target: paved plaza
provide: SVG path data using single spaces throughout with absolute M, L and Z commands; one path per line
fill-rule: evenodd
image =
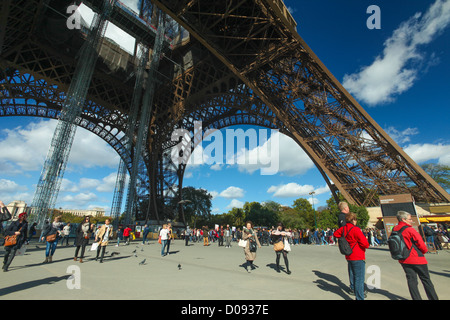
M 95 261 L 95 252 L 87 252 L 85 262 L 81 264 L 73 261 L 74 247 L 58 247 L 51 264 L 41 264 L 45 257 L 45 244 L 33 242 L 28 246 L 26 254 L 15 258 L 8 272 L 0 272 L 0 300 L 21 299 L 47 299 L 51 300 L 66 299 L 115 299 L 226 300 L 351 300 L 355 297 L 347 294 L 348 282 L 347 263 L 336 246 L 296 245 L 288 255 L 292 274 L 275 272 L 275 254 L 271 246 L 264 246 L 258 250 L 255 264 L 257 268 L 249 273 L 243 268 L 244 258 L 243 250 L 235 242 L 231 248 L 218 247 L 217 242 L 205 248 L 202 243 L 193 243 L 186 247 L 183 240 L 177 240 L 170 246 L 171 254 L 162 258 L 160 254 L 160 245 L 153 239 L 147 246 L 136 241 L 127 246 L 108 246 L 105 261 L 101 263 Z M 367 300 L 411 300 L 404 273 L 398 262 L 392 260 L 386 247 L 368 249 L 366 253 L 366 282 L 379 287 L 369 291 Z M 436 254 L 427 254 L 431 277 L 440 300 L 450 299 L 450 250 L 444 250 Z M 419 284 L 422 297 L 426 299 L 423 287 Z M 3 258 L 4 250 L 2 246 L 0 254 Z M 280 266 L 285 266 L 282 257 Z

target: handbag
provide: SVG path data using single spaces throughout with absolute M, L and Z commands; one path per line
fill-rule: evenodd
M 284 249 L 284 246 L 283 241 L 280 241 L 274 244 L 274 251 L 280 251 Z
M 162 236 L 159 236 L 158 241 L 159 244 L 162 244 L 161 237 Z
M 256 252 L 257 250 L 257 245 L 255 241 L 250 241 L 249 247 L 249 251 L 252 252 Z
M 5 247 L 14 246 L 17 244 L 17 240 L 19 235 L 13 234 L 15 235 L 9 236 L 5 236 L 4 241 L 4 245 Z M 20 232 L 22 228 L 21 228 L 17 231 Z
M 291 247 L 288 240 L 285 238 L 284 241 L 284 249 L 282 250 L 289 252 L 291 251 Z
M 49 235 L 46 237 L 46 241 L 49 242 L 54 242 L 56 240 L 57 236 L 56 232 L 55 234 Z
M 239 246 L 245 248 L 247 244 L 247 241 L 242 239 L 240 239 L 238 245 Z
M 96 251 L 98 249 L 99 243 L 100 242 L 94 242 L 91 246 L 90 251 Z

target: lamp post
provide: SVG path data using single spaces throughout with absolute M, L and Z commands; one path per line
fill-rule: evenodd
M 187 227 L 187 225 L 185 219 L 184 212 L 184 208 L 183 204 L 193 202 L 189 200 L 182 200 L 178 202 L 179 206 L 181 203 L 181 206 L 182 216 L 185 227 Z
M 314 215 L 315 224 L 315 228 L 317 231 L 317 223 L 316 214 L 314 206 L 314 199 L 315 191 L 313 191 L 308 194 L 311 196 L 312 200 L 313 211 Z

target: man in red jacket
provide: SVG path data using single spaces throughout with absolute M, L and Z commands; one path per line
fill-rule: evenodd
M 418 275 L 424 287 L 427 296 L 429 300 L 438 300 L 438 297 L 435 291 L 433 283 L 431 281 L 427 265 L 427 261 L 424 255 L 428 250 L 427 247 L 419 233 L 411 226 L 413 221 L 410 213 L 403 211 L 398 211 L 397 215 L 397 219 L 399 222 L 393 229 L 393 231 L 397 231 L 404 227 L 406 227 L 402 234 L 404 240 L 407 247 L 410 251 L 408 258 L 399 261 L 405 272 L 410 293 L 413 300 L 422 300 L 418 288 L 418 284 L 417 275 Z
M 351 254 L 345 256 L 348 263 L 348 269 L 350 281 L 350 290 L 355 292 L 356 300 L 364 300 L 365 295 L 364 292 L 365 270 L 365 250 L 370 247 L 367 239 L 362 232 L 360 228 L 356 226 L 357 218 L 355 213 L 350 212 L 346 216 L 346 225 L 338 229 L 334 233 L 334 237 L 339 238 L 345 236 L 352 250 Z

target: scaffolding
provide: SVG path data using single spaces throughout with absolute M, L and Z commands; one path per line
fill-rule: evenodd
M 65 101 L 62 107 L 58 122 L 51 143 L 40 177 L 32 203 L 30 220 L 37 223 L 39 228 L 42 228 L 44 221 L 50 218 L 57 198 L 77 127 L 75 123 L 76 119 L 81 115 L 96 64 L 99 48 L 105 33 L 109 17 L 116 0 L 104 0 L 101 13 L 96 15 L 93 21 L 93 26 L 85 43 L 78 54 L 78 60 L 72 81 L 67 92 Z
M 126 151 L 126 153 L 131 159 L 132 155 L 133 139 L 135 131 L 138 112 L 143 90 L 144 74 L 149 58 L 149 49 L 143 45 L 140 48 L 138 68 L 136 72 L 136 76 L 135 85 L 131 107 L 130 114 L 128 119 L 126 132 L 124 138 L 124 144 Z M 124 191 L 125 187 L 127 168 L 125 161 L 121 158 L 118 171 L 113 198 L 111 213 L 114 223 L 114 227 L 118 228 L 118 223 L 121 212 Z
M 128 188 L 125 211 L 124 224 L 130 225 L 137 209 L 137 185 L 139 172 L 142 172 L 142 167 L 144 164 L 143 150 L 144 151 L 147 140 L 150 118 L 153 107 L 153 100 L 157 78 L 157 73 L 160 61 L 165 37 L 166 27 L 164 16 L 161 11 L 159 14 L 159 22 L 149 70 L 148 76 L 145 87 L 137 136 L 133 155 L 132 166 Z

